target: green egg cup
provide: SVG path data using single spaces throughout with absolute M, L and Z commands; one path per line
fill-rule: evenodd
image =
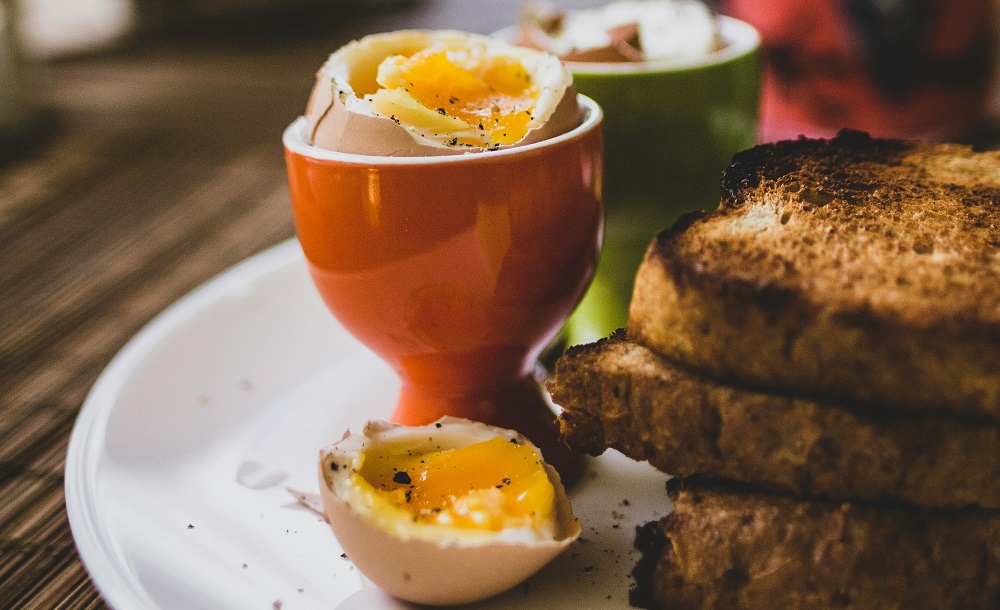
M 588 343 L 605 336 L 626 325 L 635 274 L 654 235 L 688 211 L 714 209 L 720 201 L 720 176 L 733 154 L 754 145 L 757 137 L 761 84 L 760 37 L 750 25 L 734 19 L 720 16 L 720 32 L 728 44 L 721 50 L 692 60 L 620 64 L 569 63 L 578 91 L 598 101 L 605 113 L 605 229 L 601 258 L 594 281 L 566 327 L 566 344 Z

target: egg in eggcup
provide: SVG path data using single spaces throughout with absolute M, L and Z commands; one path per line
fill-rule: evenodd
M 575 95 L 570 78 L 550 87 L 543 76 L 552 65 L 559 80 L 565 68 L 550 56 L 458 32 L 405 32 L 358 41 L 341 67 L 332 55 L 310 102 L 310 117 L 299 118 L 283 134 L 295 225 L 314 283 L 328 307 L 346 328 L 396 370 L 403 384 L 392 422 L 418 426 L 451 415 L 514 429 L 531 439 L 567 481 L 579 476 L 583 460 L 559 440 L 554 415 L 533 374 L 538 356 L 576 306 L 595 272 L 603 228 L 601 108 L 589 98 Z M 487 84 L 482 88 L 471 78 L 460 88 L 434 90 L 471 74 Z M 318 145 L 320 139 L 354 152 L 331 150 Z M 543 127 L 551 121 L 559 130 L 551 135 Z M 501 127 L 521 130 L 517 139 Z

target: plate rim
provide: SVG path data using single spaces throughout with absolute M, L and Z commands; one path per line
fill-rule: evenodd
M 107 426 L 121 391 L 133 370 L 171 333 L 220 297 L 231 293 L 233 288 L 305 260 L 298 240 L 293 237 L 256 253 L 217 274 L 194 288 L 151 318 L 112 358 L 98 376 L 85 398 L 77 415 L 69 438 L 64 469 L 64 498 L 68 521 L 75 548 L 88 575 L 101 597 L 113 608 L 160 608 L 123 561 L 114 561 L 119 555 L 110 539 L 100 533 L 97 524 L 102 521 L 95 499 L 102 452 L 97 450 L 105 445 Z

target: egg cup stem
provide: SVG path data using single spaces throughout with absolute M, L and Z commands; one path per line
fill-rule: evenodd
M 568 485 L 578 480 L 583 473 L 586 461 L 585 456 L 569 449 L 560 439 L 556 417 L 549 405 L 538 382 L 531 375 L 526 375 L 505 386 L 488 393 L 459 396 L 448 396 L 438 392 L 427 392 L 410 383 L 404 383 L 401 389 L 399 401 L 391 418 L 393 422 L 405 425 L 424 425 L 445 416 L 461 417 L 521 432 L 540 449 L 546 461 L 558 470 L 564 484 Z
M 579 477 L 584 461 L 560 442 L 553 412 L 532 373 L 541 349 L 559 332 L 595 274 L 603 226 L 601 109 L 591 100 L 580 95 L 581 124 L 562 135 L 520 147 L 445 157 L 372 157 L 321 150 L 304 142 L 304 121 L 289 126 L 284 137 L 294 220 L 311 276 L 321 297 L 343 326 L 398 373 L 403 387 L 394 422 L 408 424 L 426 424 L 444 415 L 459 416 L 517 430 L 533 441 L 566 481 Z

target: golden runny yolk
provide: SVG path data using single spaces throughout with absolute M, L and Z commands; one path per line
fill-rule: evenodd
M 551 518 L 554 504 L 554 489 L 541 463 L 540 457 L 532 447 L 499 437 L 460 448 L 414 454 L 407 452 L 371 452 L 365 454 L 358 475 L 370 484 L 375 492 L 395 507 L 412 514 L 412 521 L 494 531 L 514 527 L 534 527 Z
M 442 116 L 458 119 L 493 143 L 501 145 L 516 143 L 525 136 L 540 92 L 520 60 L 509 56 L 474 54 L 438 49 L 426 49 L 407 57 L 397 56 L 388 58 L 389 65 L 380 68 L 379 84 L 387 90 L 401 90 L 422 106 Z M 482 147 L 483 139 L 460 138 L 459 143 L 471 143 Z

